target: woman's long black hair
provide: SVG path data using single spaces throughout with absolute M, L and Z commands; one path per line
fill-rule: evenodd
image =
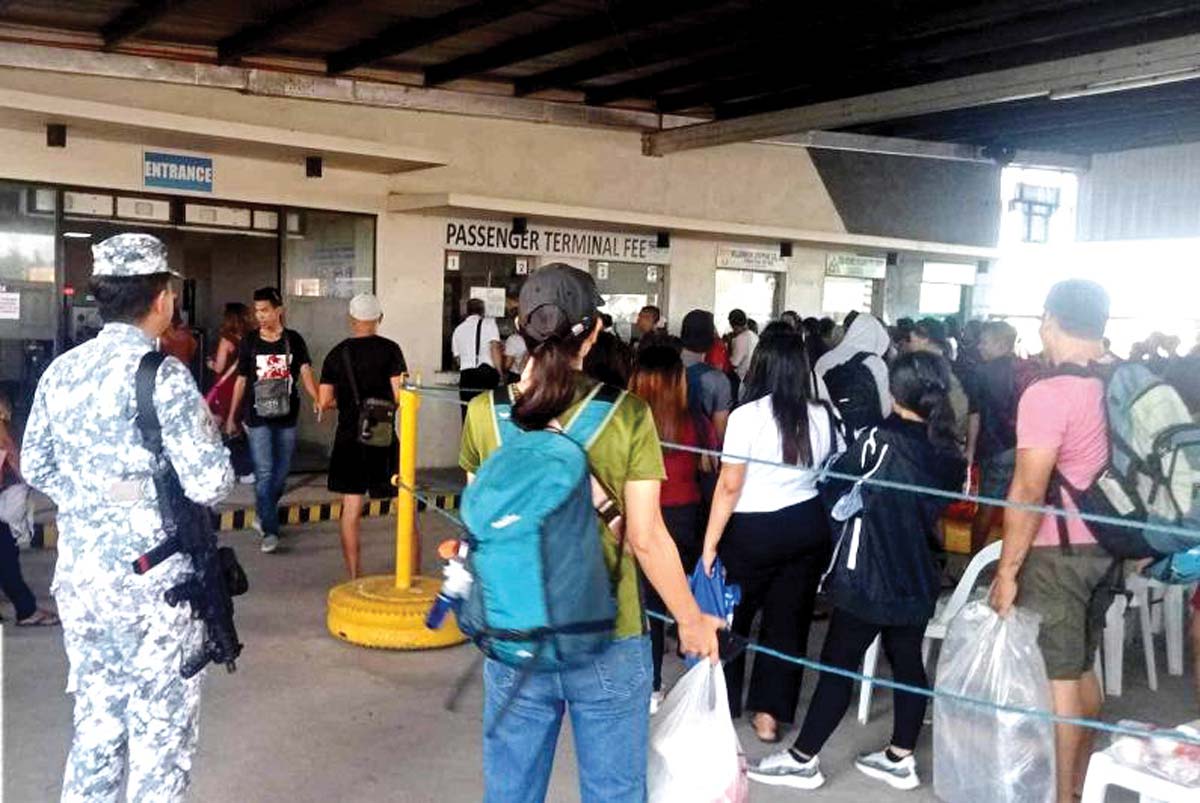
M 949 362 L 942 356 L 929 352 L 909 352 L 894 360 L 890 370 L 890 386 L 892 395 L 897 404 L 915 413 L 926 421 L 928 440 L 937 448 L 957 452 L 956 420 L 949 398 L 951 383 Z
M 809 431 L 809 407 L 812 396 L 809 365 L 803 335 L 778 322 L 770 325 L 764 330 L 756 347 L 745 382 L 743 402 L 752 402 L 770 394 L 774 418 L 781 433 L 784 462 L 795 465 L 810 466 L 813 460 Z

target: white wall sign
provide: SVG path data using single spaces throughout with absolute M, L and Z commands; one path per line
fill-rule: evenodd
M 529 260 L 526 258 L 519 258 L 515 260 L 515 271 L 516 275 L 527 275 L 528 273 Z
M 596 278 L 599 280 L 607 280 L 609 277 L 609 263 L 605 262 L 600 262 L 596 264 L 597 274 Z
M 719 247 L 717 258 L 717 267 L 722 268 L 748 270 L 758 270 L 780 272 L 786 272 L 790 265 L 790 258 L 780 256 L 778 247 L 770 247 L 739 245 L 723 245 Z
M 828 255 L 827 260 L 826 275 L 865 279 L 882 279 L 886 278 L 887 260 L 883 257 L 865 256 L 855 254 L 836 253 Z
M 646 273 L 647 282 L 656 282 L 658 278 L 658 272 L 656 266 L 650 265 L 652 266 L 647 266 Z
M 446 256 L 446 270 L 450 272 L 458 272 L 460 269 L 460 258 L 459 254 L 453 253 L 448 253 Z
M 0 320 L 20 320 L 20 300 L 21 296 L 20 292 L 9 292 L 0 292 Z
M 505 289 L 501 287 L 470 287 L 469 299 L 479 299 L 485 302 L 485 316 L 492 318 L 502 318 L 506 315 L 505 300 Z
M 508 222 L 452 219 L 446 222 L 445 245 L 456 250 L 495 253 L 533 254 L 554 257 L 574 257 L 663 264 L 670 262 L 670 249 L 658 249 L 656 235 L 567 229 L 529 224 L 525 232 L 516 234 Z

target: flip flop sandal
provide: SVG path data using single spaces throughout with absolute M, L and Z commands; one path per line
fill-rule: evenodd
M 55 614 L 51 612 L 43 610 L 39 610 L 24 620 L 18 620 L 16 623 L 18 627 L 44 627 L 59 626 L 61 623 L 59 617 Z

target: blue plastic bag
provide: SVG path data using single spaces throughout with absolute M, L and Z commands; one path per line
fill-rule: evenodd
M 726 583 L 724 569 L 719 558 L 714 561 L 712 576 L 707 574 L 702 560 L 698 561 L 689 581 L 691 591 L 703 613 L 719 617 L 725 620 L 727 626 L 731 627 L 735 608 L 741 601 L 740 585 Z M 694 666 L 698 659 L 689 659 L 685 662 L 688 667 Z

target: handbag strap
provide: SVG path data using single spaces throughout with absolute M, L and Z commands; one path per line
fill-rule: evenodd
M 342 343 L 342 360 L 353 395 L 356 409 L 361 407 L 361 400 L 352 364 L 349 353 L 349 341 Z

